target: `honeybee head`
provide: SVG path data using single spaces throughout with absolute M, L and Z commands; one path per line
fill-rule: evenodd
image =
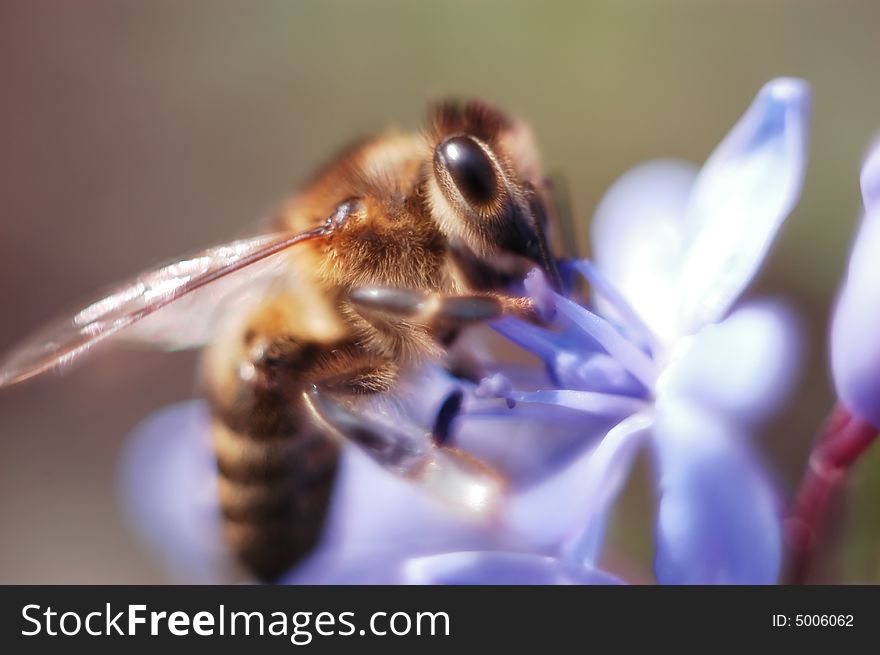
M 463 105 L 443 104 L 435 111 L 433 136 L 435 144 L 427 182 L 429 208 L 433 217 L 454 248 L 465 248 L 491 265 L 507 273 L 523 272 L 535 264 L 541 267 L 552 281 L 557 282 L 559 278 L 555 260 L 550 252 L 545 232 L 546 209 L 536 187 L 540 182 L 536 150 L 524 126 L 511 120 L 492 107 L 480 101 Z

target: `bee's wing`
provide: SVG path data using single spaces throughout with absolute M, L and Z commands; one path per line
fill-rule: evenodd
M 215 311 L 208 311 L 211 303 L 222 303 L 224 297 L 235 297 L 247 290 L 249 284 L 276 272 L 281 263 L 271 256 L 302 242 L 326 236 L 328 228 L 324 226 L 300 234 L 278 233 L 242 239 L 207 249 L 141 274 L 99 295 L 84 308 L 53 320 L 11 350 L 0 362 L 0 387 L 11 385 L 71 361 L 108 337 L 131 327 L 131 337 L 136 340 L 150 342 L 161 347 L 184 347 L 201 343 L 207 336 Z M 183 298 L 197 315 L 173 311 L 155 312 Z M 148 317 L 155 319 L 143 322 L 143 330 L 137 330 L 139 322 Z M 226 276 L 249 267 L 235 276 Z
M 173 351 L 203 347 L 216 334 L 218 326 L 226 316 L 239 315 L 258 302 L 274 284 L 292 279 L 292 272 L 284 256 L 271 256 L 186 294 L 117 332 L 111 337 L 111 341 Z

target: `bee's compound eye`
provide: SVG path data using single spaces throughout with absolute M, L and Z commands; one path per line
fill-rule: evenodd
M 494 164 L 480 145 L 468 136 L 455 136 L 444 141 L 436 148 L 435 155 L 436 163 L 446 169 L 463 197 L 470 203 L 484 205 L 493 201 L 498 193 L 498 182 Z

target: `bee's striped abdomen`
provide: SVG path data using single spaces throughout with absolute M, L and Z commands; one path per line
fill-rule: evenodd
M 219 476 L 219 492 L 225 531 L 230 548 L 247 568 L 262 580 L 275 580 L 308 553 L 319 540 L 330 500 L 338 458 L 337 446 L 306 423 L 289 432 L 270 434 L 255 434 L 228 426 L 219 416 L 214 420 L 213 433 Z

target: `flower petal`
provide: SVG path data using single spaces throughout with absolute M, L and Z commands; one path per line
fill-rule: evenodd
M 810 90 L 806 83 L 798 79 L 781 78 L 772 81 L 763 87 L 745 114 L 706 162 L 695 183 L 687 208 L 685 223 L 686 256 L 681 269 L 678 334 L 691 334 L 705 324 L 716 321 L 724 315 L 758 270 L 779 228 L 799 197 L 806 166 L 810 99 Z
M 800 337 L 794 317 L 780 304 L 765 302 L 742 307 L 720 323 L 707 326 L 694 336 L 680 341 L 656 387 L 657 403 L 688 401 L 708 411 L 721 412 L 730 420 L 740 424 L 757 421 L 778 406 L 788 392 L 797 367 Z
M 454 445 L 473 455 L 500 472 L 509 483 L 516 488 L 535 483 L 555 475 L 587 447 L 598 442 L 619 419 L 591 415 L 575 410 L 550 405 L 528 404 L 520 403 L 513 410 L 504 405 L 487 414 L 462 416 L 458 421 Z
M 620 580 L 612 575 L 594 569 L 579 567 L 555 558 L 524 553 L 491 552 L 456 552 L 433 556 L 412 559 L 405 564 L 403 571 L 404 581 L 409 584 L 497 585 L 613 584 L 620 584 Z
M 869 212 L 880 210 L 880 138 L 878 138 L 873 145 L 868 154 L 862 167 L 860 178 L 860 182 L 865 209 Z
M 632 306 L 636 314 L 662 339 L 675 337 L 676 288 L 683 252 L 682 223 L 697 170 L 692 164 L 674 160 L 659 160 L 640 165 L 621 176 L 604 195 L 594 214 L 591 231 L 595 265 Z M 601 314 L 620 320 L 609 302 L 600 297 L 596 299 Z
M 850 257 L 846 277 L 833 316 L 831 328 L 831 366 L 836 390 L 840 398 L 852 413 L 868 421 L 876 427 L 880 427 L 880 326 L 880 256 L 880 146 L 876 146 L 868 159 L 862 173 L 862 188 L 867 212 L 861 223 Z
M 730 433 L 717 419 L 682 405 L 659 413 L 655 429 L 660 493 L 655 571 L 658 582 L 666 584 L 771 584 L 777 581 L 781 559 L 781 523 L 775 498 L 766 477 L 747 446 L 748 442 Z
M 538 546 L 557 546 L 564 540 L 583 533 L 602 529 L 606 511 L 625 481 L 639 445 L 652 420 L 648 416 L 635 415 L 625 419 L 611 429 L 595 448 L 582 454 L 557 473 L 512 498 L 505 512 L 505 524 L 514 534 Z M 585 553 L 581 561 L 588 558 Z
M 323 537 L 315 554 L 291 573 L 284 581 L 292 583 L 322 584 L 335 583 L 359 584 L 364 583 L 382 584 L 398 582 L 399 566 L 407 558 L 454 549 L 480 548 L 497 544 L 494 534 L 486 519 L 443 504 L 414 484 L 389 473 L 357 449 L 348 447 L 343 450 L 332 502 Z
M 214 583 L 222 581 L 224 568 L 228 568 L 229 560 L 223 544 L 218 504 L 216 469 L 209 435 L 210 413 L 204 401 L 190 401 L 168 407 L 147 418 L 134 431 L 122 458 L 119 483 L 125 513 L 134 531 L 175 580 L 192 583 Z

